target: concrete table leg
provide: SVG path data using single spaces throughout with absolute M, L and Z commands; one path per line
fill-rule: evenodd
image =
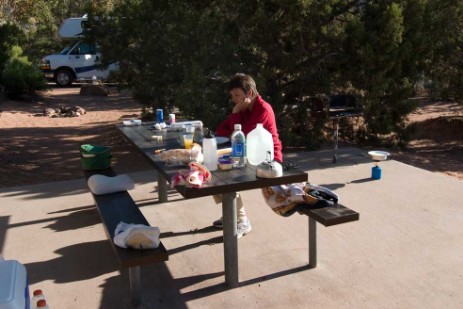
M 158 194 L 159 202 L 164 203 L 168 201 L 167 186 L 167 182 L 165 178 L 159 173 L 158 174 Z
M 233 288 L 238 286 L 238 257 L 237 234 L 237 220 L 236 197 L 236 192 L 222 194 L 222 201 L 223 225 L 224 249 L 225 282 L 228 286 Z
M 315 220 L 310 217 L 307 219 L 309 220 L 308 224 L 309 236 L 309 267 L 314 269 L 317 265 L 317 241 L 316 236 L 317 238 L 316 228 L 316 224 L 317 224 L 316 220 Z

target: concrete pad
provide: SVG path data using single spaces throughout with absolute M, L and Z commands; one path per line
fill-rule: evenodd
M 463 182 L 447 176 L 422 170 L 390 159 L 380 163 L 383 171 L 382 180 L 370 180 L 372 162 L 365 151 L 352 148 L 341 148 L 337 164 L 331 163 L 332 151 L 303 152 L 286 156 L 308 171 L 310 182 L 336 190 L 343 204 L 360 213 L 360 221 L 328 227 L 318 224 L 318 267 L 308 270 L 308 218 L 297 214 L 287 218 L 275 215 L 264 202 L 259 190 L 242 191 L 242 195 L 253 228 L 252 232 L 239 240 L 240 288 L 228 289 L 224 284 L 222 232 L 211 227 L 211 223 L 221 215 L 221 207 L 208 198 L 185 200 L 172 190 L 168 203 L 158 204 L 154 171 L 131 174 L 137 185 L 131 194 L 150 223 L 160 227 L 164 244 L 171 254 L 168 262 L 142 268 L 143 308 L 283 308 L 460 308 L 463 298 L 460 292 L 463 288 Z M 83 179 L 32 186 L 0 189 L 0 249 L 4 258 L 20 260 L 28 270 L 31 290 L 42 288 L 52 308 L 130 308 L 130 297 L 127 271 L 119 269 Z

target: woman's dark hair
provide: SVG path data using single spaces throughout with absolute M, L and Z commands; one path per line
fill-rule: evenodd
M 236 73 L 230 80 L 228 84 L 227 90 L 230 91 L 237 88 L 241 89 L 246 93 L 248 93 L 250 89 L 252 92 L 252 97 L 254 97 L 258 95 L 257 89 L 256 88 L 256 84 L 252 77 L 249 75 L 241 73 Z

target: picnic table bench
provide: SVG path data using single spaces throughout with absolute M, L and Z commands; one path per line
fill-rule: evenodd
M 137 306 L 141 304 L 142 296 L 142 292 L 140 270 L 140 266 L 163 262 L 168 260 L 168 253 L 162 242 L 154 249 L 137 250 L 128 248 L 128 249 L 121 248 L 114 244 L 113 240 L 116 227 L 121 221 L 128 223 L 150 225 L 130 195 L 127 191 L 122 191 L 113 193 L 101 195 L 92 194 L 97 209 L 100 216 L 108 238 L 111 244 L 117 260 L 122 268 L 128 268 L 132 301 L 133 305 Z M 88 170 L 84 171 L 86 179 L 95 174 L 101 174 L 107 176 L 117 176 L 112 167 L 104 170 Z
M 339 204 L 334 205 L 336 206 L 328 206 L 320 208 L 298 208 L 298 212 L 299 214 L 308 216 L 309 249 L 309 267 L 314 269 L 317 265 L 317 254 L 316 223 L 318 222 L 326 227 L 359 220 L 359 213 L 358 213 L 351 209 Z

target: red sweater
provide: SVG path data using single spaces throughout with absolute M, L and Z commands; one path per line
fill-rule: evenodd
M 262 123 L 264 128 L 272 134 L 274 147 L 274 159 L 279 162 L 283 162 L 282 149 L 282 144 L 279 139 L 274 112 L 270 104 L 263 100 L 259 94 L 256 98 L 251 111 L 248 109 L 238 113 L 232 113 L 229 118 L 223 121 L 216 130 L 216 135 L 219 136 L 230 137 L 234 130 L 234 124 L 242 124 L 242 130 L 246 136 L 251 131 L 257 127 L 257 123 Z

